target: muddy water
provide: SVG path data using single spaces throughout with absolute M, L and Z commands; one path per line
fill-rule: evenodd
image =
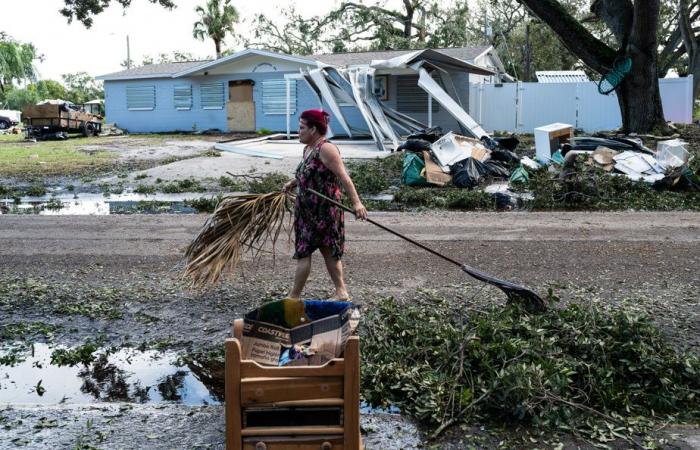
M 7 198 L 0 198 L 0 214 L 28 214 L 51 215 L 102 215 L 140 213 L 196 213 L 197 209 L 185 205 L 184 201 L 211 197 L 216 194 L 198 193 L 162 194 L 148 195 L 132 193 L 112 194 L 107 197 L 102 194 L 83 193 L 76 195 L 71 194 L 49 195 L 38 197 L 23 196 L 18 200 Z
M 60 366 L 52 361 L 52 352 L 61 347 L 52 347 L 46 344 L 37 343 L 29 350 L 25 360 L 13 366 L 0 365 L 0 405 L 39 404 L 51 405 L 64 404 L 83 404 L 110 401 L 145 403 L 155 403 L 172 402 L 189 405 L 218 404 L 222 399 L 201 381 L 188 366 L 181 362 L 175 353 L 124 349 L 111 353 L 98 350 L 96 360 L 87 365 L 80 363 L 73 366 Z

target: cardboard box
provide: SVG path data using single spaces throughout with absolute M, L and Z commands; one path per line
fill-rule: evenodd
M 341 355 L 345 344 L 352 331 L 351 318 L 354 308 L 350 302 L 338 302 L 314 300 L 298 300 L 286 299 L 266 304 L 244 316 L 243 336 L 241 341 L 243 357 L 265 365 L 319 365 Z M 297 353 L 297 349 L 304 349 L 309 354 L 303 358 Z

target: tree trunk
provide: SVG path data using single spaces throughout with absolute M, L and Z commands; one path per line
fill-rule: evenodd
M 617 91 L 622 118 L 623 130 L 624 134 L 629 132 L 664 134 L 668 132 L 668 127 L 665 120 L 661 101 L 657 73 L 658 42 L 655 30 L 657 30 L 660 10 L 658 0 L 652 1 L 635 3 L 632 22 L 627 41 L 626 55 L 632 59 L 632 66 L 630 72 L 624 79 Z M 640 5 L 645 2 L 645 6 Z
M 667 128 L 662 109 L 655 64 L 653 70 L 641 64 L 633 58 L 633 63 L 631 71 L 624 79 L 616 91 L 622 118 L 623 133 L 635 132 L 640 133 L 664 133 Z
M 693 76 L 693 100 L 697 99 L 699 94 L 700 86 L 700 52 L 697 52 L 692 55 L 689 55 L 688 70 L 688 74 Z
M 219 40 L 214 39 L 215 46 L 216 52 L 216 59 L 219 59 L 221 56 L 221 41 Z
M 604 74 L 611 69 L 617 56 L 630 57 L 632 61 L 632 69 L 616 90 L 621 113 L 624 132 L 629 133 L 667 132 L 668 128 L 665 122 L 660 97 L 657 74 L 657 35 L 660 7 L 659 0 L 639 0 L 632 3 L 628 0 L 597 0 L 594 4 L 593 12 L 599 12 L 600 17 L 615 34 L 624 47 L 616 51 L 595 37 L 568 13 L 557 0 L 519 0 L 548 25 L 560 38 L 563 44 L 574 54 L 595 71 Z
M 532 49 L 530 41 L 530 23 L 528 22 L 525 29 L 525 38 L 524 61 L 524 74 L 523 79 L 526 81 L 533 81 L 532 72 Z
M 415 8 L 409 0 L 404 0 L 403 2 L 406 10 L 406 14 L 404 17 L 404 34 L 403 32 L 405 38 L 410 39 L 412 34 L 413 19 Z

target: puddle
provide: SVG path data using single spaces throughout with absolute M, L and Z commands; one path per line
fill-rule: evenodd
M 149 350 L 122 349 L 110 354 L 96 352 L 97 359 L 88 365 L 80 363 L 72 367 L 51 364 L 52 351 L 64 347 L 52 347 L 46 344 L 36 343 L 33 347 L 33 354 L 29 351 L 26 359 L 12 366 L 0 365 L 0 404 L 80 404 L 115 401 L 148 404 L 170 402 L 189 405 L 218 404 L 222 401 L 222 391 L 218 386 L 208 387 L 199 379 L 207 376 L 204 366 L 183 363 L 175 353 Z M 216 380 L 218 376 L 211 376 L 210 380 Z
M 147 195 L 134 193 L 112 194 L 107 197 L 102 194 L 83 193 L 75 195 L 71 194 L 47 195 L 39 197 L 24 196 L 17 201 L 11 198 L 0 198 L 0 214 L 63 215 L 102 215 L 125 214 L 192 214 L 200 212 L 196 207 L 185 204 L 189 201 L 213 198 L 217 193 L 199 193 L 159 194 Z M 393 195 L 389 194 L 367 196 L 368 200 L 387 201 L 393 201 Z
M 360 406 L 360 410 L 361 414 L 400 414 L 401 410 L 396 406 L 390 405 L 387 407 L 374 407 L 366 402 L 361 402 Z
M 27 214 L 50 215 L 99 215 L 145 213 L 150 214 L 166 213 L 171 214 L 175 213 L 190 214 L 198 212 L 196 208 L 186 205 L 184 201 L 211 197 L 215 195 L 211 193 L 197 193 L 163 194 L 148 195 L 132 193 L 112 194 L 108 197 L 101 194 L 84 193 L 76 195 L 71 194 L 49 195 L 38 197 L 22 197 L 17 201 L 8 198 L 0 199 L 0 214 Z

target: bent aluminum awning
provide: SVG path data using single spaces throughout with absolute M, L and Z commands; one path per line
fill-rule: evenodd
M 343 104 L 355 106 L 366 123 L 370 134 L 378 149 L 384 151 L 388 143 L 395 149 L 399 146 L 400 136 L 427 128 L 425 124 L 407 115 L 392 109 L 378 99 L 374 92 L 375 73 L 379 71 L 383 73 L 415 73 L 419 74 L 418 85 L 428 93 L 428 126 L 432 126 L 430 103 L 434 99 L 448 111 L 466 131 L 477 139 L 488 135 L 481 127 L 462 107 L 451 73 L 455 71 L 463 71 L 492 76 L 495 72 L 426 48 L 384 61 L 373 61 L 368 65 L 340 69 L 324 64 L 319 64 L 317 69 L 302 69 L 300 78 L 303 78 L 317 95 L 321 104 L 326 104 L 340 125 L 350 137 L 358 133 L 349 125 L 339 105 Z M 451 95 L 441 87 L 430 75 L 429 71 L 437 71 Z

